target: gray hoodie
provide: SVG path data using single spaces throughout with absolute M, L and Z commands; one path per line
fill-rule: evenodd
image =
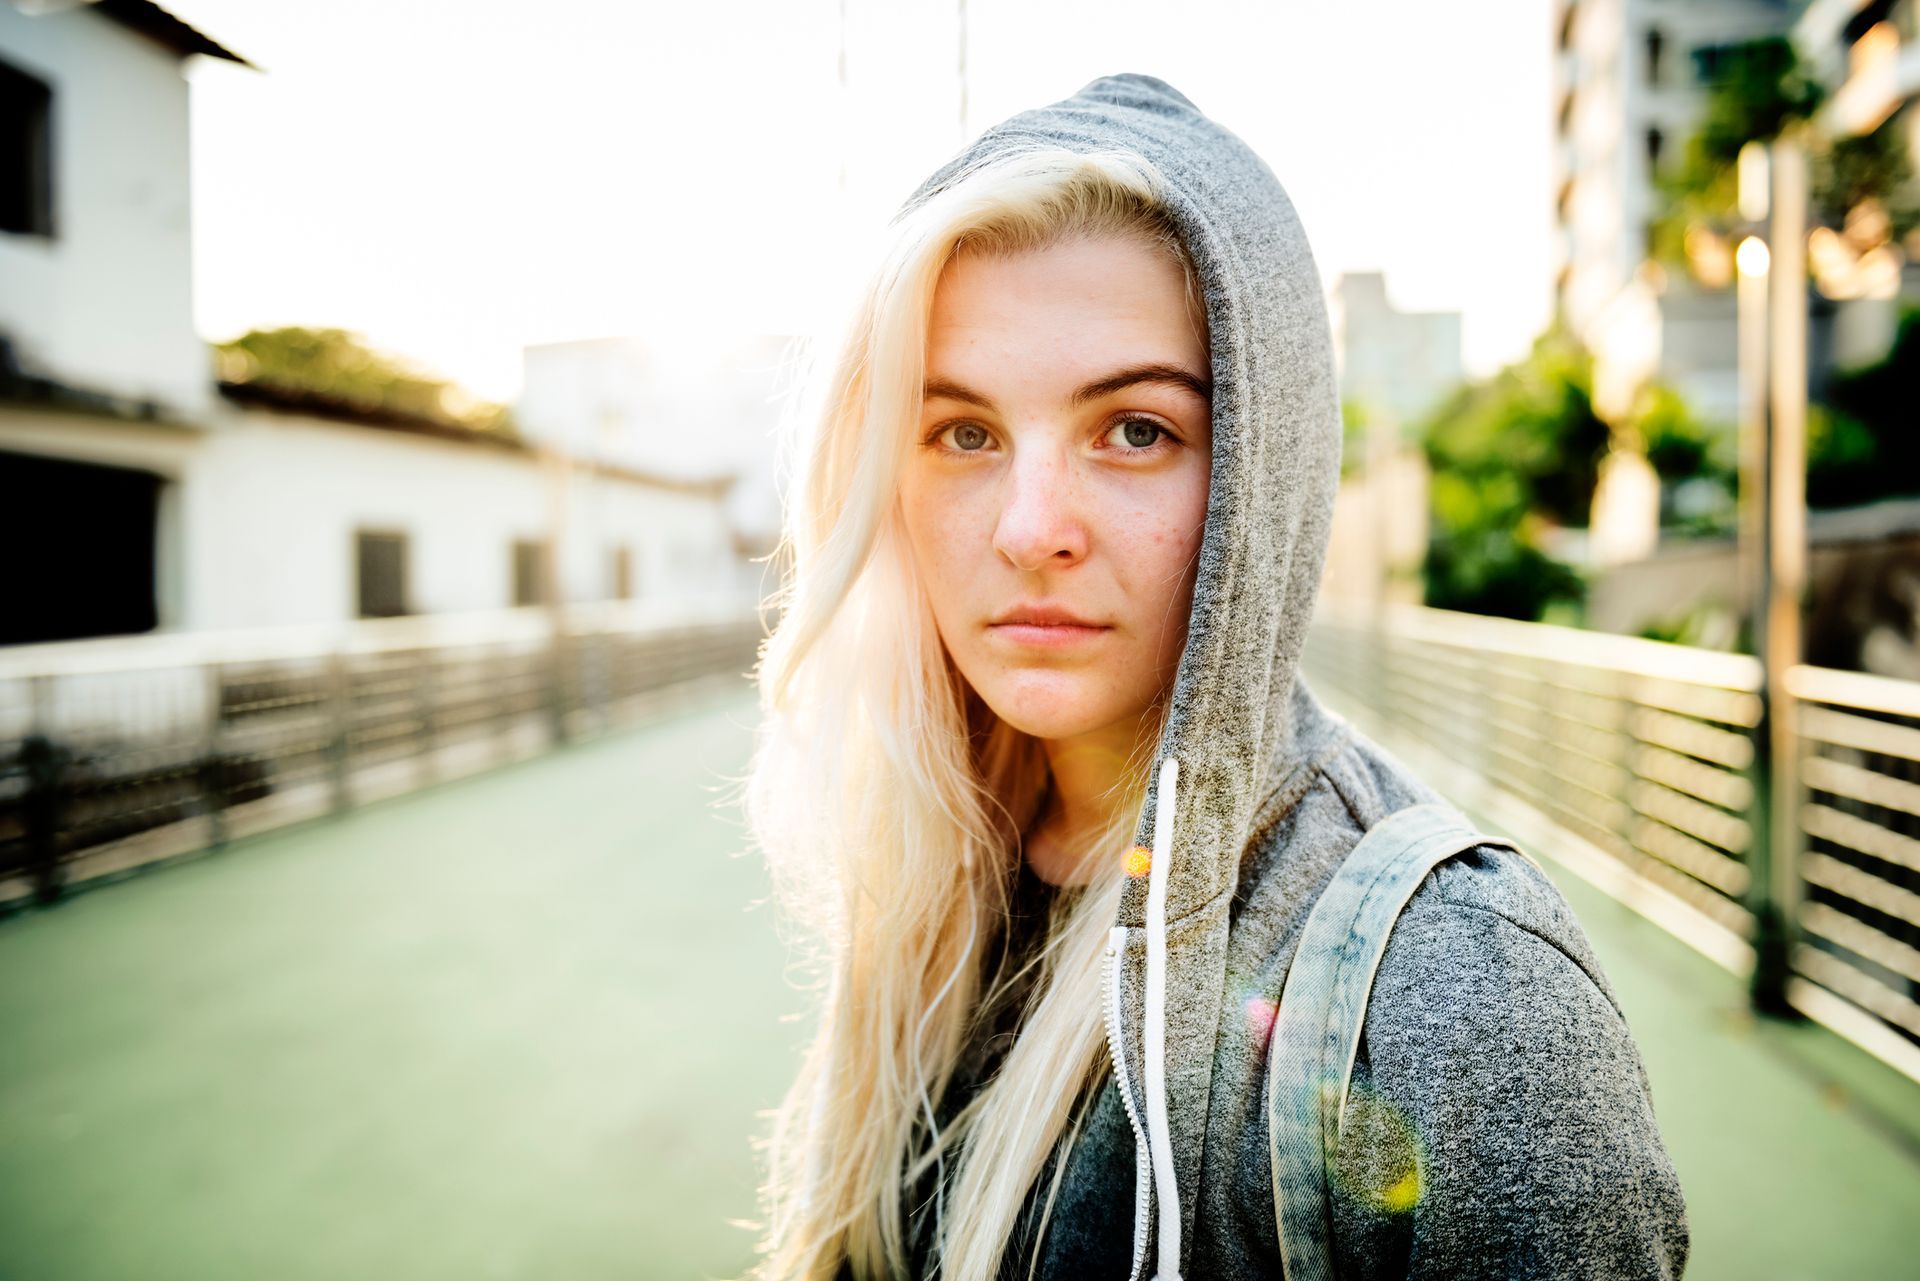
M 1212 338 L 1212 478 L 1188 635 L 1154 769 L 1177 760 L 1177 787 L 1159 786 L 1140 819 L 1136 840 L 1155 850 L 1153 874 L 1129 880 L 1112 933 L 1105 1008 L 1115 1069 L 1072 1148 L 1041 1253 L 1040 1277 L 1280 1277 L 1263 1087 L 1272 1019 L 1307 912 L 1345 854 L 1387 813 L 1440 797 L 1402 762 L 1320 703 L 1296 668 L 1323 568 L 1340 465 L 1341 415 L 1322 285 L 1300 221 L 1273 173 L 1245 144 L 1162 80 L 1132 73 L 1099 78 L 1066 100 L 1008 118 L 931 176 L 907 203 L 915 204 L 982 160 L 1032 145 L 1140 152 L 1169 180 L 1176 223 L 1202 280 Z M 1525 857 L 1483 845 L 1438 867 L 1417 890 L 1393 932 L 1375 981 L 1342 1128 L 1331 1207 L 1339 1275 L 1355 1278 L 1662 1278 L 1680 1276 L 1690 1243 L 1681 1189 L 1657 1129 L 1644 1069 L 1609 982 L 1561 893 Z M 1008 1275 L 1023 1276 L 1039 1197 L 1007 1252 Z

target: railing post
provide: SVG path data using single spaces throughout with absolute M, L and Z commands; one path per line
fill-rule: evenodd
M 415 675 L 416 712 L 420 726 L 416 747 L 419 769 L 418 780 L 423 783 L 431 783 L 438 778 L 437 664 L 435 649 L 430 645 L 420 649 Z
M 33 881 L 35 901 L 44 904 L 57 899 L 62 890 L 60 859 L 60 830 L 64 813 L 67 752 L 46 734 L 37 730 L 29 734 L 21 743 L 20 756 L 26 781 L 23 815 L 26 835 L 27 869 Z
M 494 713 L 490 719 L 494 759 L 497 763 L 507 756 L 512 728 L 518 723 L 517 712 L 518 692 L 514 685 L 516 662 L 514 655 L 504 644 L 490 650 L 481 670 L 490 672 L 488 684 L 495 692 L 493 699 Z
M 199 774 L 204 807 L 208 823 L 207 841 L 210 847 L 217 848 L 226 845 L 228 838 L 228 825 L 226 816 L 228 785 L 223 736 L 225 672 L 224 664 L 211 662 L 204 667 L 205 687 L 205 728 Z
M 328 724 L 328 761 L 333 813 L 344 813 L 351 807 L 350 762 L 352 711 L 351 673 L 347 653 L 336 647 L 328 653 L 326 671 L 326 713 Z
M 613 720 L 613 679 L 612 675 L 614 644 L 614 632 L 609 627 L 597 633 L 595 670 L 596 676 L 595 698 L 597 709 L 596 723 L 600 732 L 605 733 L 611 728 Z
M 569 741 L 568 713 L 569 709 L 568 682 L 571 644 L 566 630 L 557 621 L 550 635 L 547 669 L 547 696 L 551 741 L 558 746 Z

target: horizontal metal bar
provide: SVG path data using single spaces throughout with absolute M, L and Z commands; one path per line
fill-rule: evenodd
M 1835 842 L 1870 857 L 1914 871 L 1920 871 L 1920 841 L 1893 831 L 1871 821 L 1822 804 L 1810 803 L 1800 806 L 1799 827 L 1808 834 Z M 1920 920 L 1920 915 L 1910 919 Z
M 1920 729 L 1861 717 L 1823 707 L 1802 704 L 1798 707 L 1795 719 L 1797 731 L 1802 737 L 1860 750 L 1901 757 L 1920 762 Z
M 1920 682 L 1797 664 L 1787 669 L 1783 680 L 1789 692 L 1800 699 L 1886 713 L 1920 720 Z
M 1837 957 L 1802 943 L 1792 950 L 1792 966 L 1799 973 L 1913 1036 L 1920 1037 L 1920 1007 Z
M 1800 762 L 1801 776 L 1808 789 L 1828 792 L 1862 802 L 1920 817 L 1920 785 L 1815 753 L 1804 753 Z
M 1811 902 L 1803 905 L 1800 917 L 1802 926 L 1809 932 L 1829 940 L 1863 957 L 1916 983 L 1920 983 L 1920 950 L 1890 936 L 1859 919 L 1825 904 Z
M 1911 923 L 1920 923 L 1920 895 L 1829 855 L 1809 851 L 1802 860 L 1802 877 L 1808 885 L 1818 886 L 1868 907 L 1892 918 Z

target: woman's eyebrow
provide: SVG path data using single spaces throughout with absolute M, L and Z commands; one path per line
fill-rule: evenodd
M 1173 385 L 1186 388 L 1201 399 L 1211 401 L 1211 383 L 1176 365 L 1151 363 L 1123 368 L 1103 378 L 1087 384 L 1073 394 L 1072 403 L 1078 406 L 1134 385 L 1145 384 Z
M 1129 387 L 1142 384 L 1158 384 L 1182 387 L 1204 400 L 1211 400 L 1211 383 L 1178 365 L 1150 363 L 1125 367 L 1083 386 L 1072 394 L 1071 404 L 1080 406 Z M 953 380 L 936 377 L 925 381 L 923 388 L 923 399 L 942 398 L 973 405 L 988 411 L 997 411 L 989 397 Z

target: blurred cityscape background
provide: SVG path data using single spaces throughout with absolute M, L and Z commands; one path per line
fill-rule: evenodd
M 1268 158 L 1303 216 L 1327 287 L 1348 426 L 1342 494 L 1305 670 L 1322 695 L 1471 811 L 1546 857 L 1619 986 L 1690 1203 L 1694 1278 L 1911 1277 L 1920 1266 L 1920 305 L 1920 0 L 1502 0 L 1459 6 L 858 0 L 742 5 L 0 0 L 0 830 L 0 1275 L 9 1279 L 735 1276 L 751 1259 L 755 1132 L 793 1070 L 801 1004 L 727 791 L 745 764 L 782 478 L 773 439 L 809 337 L 831 323 L 898 200 L 978 129 L 1116 70 L 1163 76 Z

